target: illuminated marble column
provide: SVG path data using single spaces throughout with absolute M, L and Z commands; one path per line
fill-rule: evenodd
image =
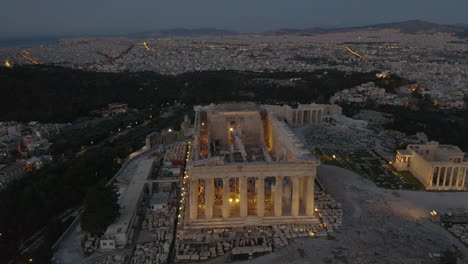
M 247 178 L 243 177 L 240 177 L 239 179 L 239 183 L 240 201 L 240 217 L 246 217 L 248 214 L 248 206 L 247 184 Z
M 223 218 L 229 218 L 230 216 L 230 209 L 229 196 L 230 192 L 229 183 L 229 178 L 223 178 L 223 205 L 222 214 Z
M 282 205 L 283 185 L 283 177 L 281 176 L 276 176 L 275 190 L 274 209 L 275 216 L 282 216 Z
M 457 186 L 458 176 L 460 168 L 458 167 L 454 167 L 453 170 L 451 180 L 449 185 L 452 187 L 456 187 Z
M 261 177 L 259 177 L 256 182 L 256 200 L 257 212 L 257 216 L 262 217 L 264 216 L 265 200 L 264 201 L 265 195 L 265 187 L 264 182 L 265 178 Z
M 205 218 L 212 218 L 213 216 L 214 193 L 214 179 L 212 178 L 210 179 L 205 179 Z
M 432 172 L 428 180 L 428 186 L 431 187 L 432 187 L 433 178 L 435 169 L 434 167 L 432 170 Z
M 299 177 L 299 181 L 300 195 L 300 200 L 303 200 L 304 199 L 305 189 L 305 178 L 306 177 L 303 176 Z
M 465 173 L 462 177 L 462 182 L 461 186 L 464 188 L 465 187 L 466 175 Z
M 446 183 L 446 181 L 449 175 L 448 176 L 449 172 L 448 174 L 449 170 L 449 167 L 446 167 L 443 178 L 443 183 L 442 185 L 445 189 Z
M 454 173 L 454 169 L 455 171 L 454 167 L 451 167 L 450 174 L 448 176 L 448 186 L 452 186 L 452 181 Z
M 190 219 L 194 220 L 197 219 L 198 215 L 198 188 L 199 180 L 197 179 L 195 179 L 190 181 L 190 198 L 189 196 L 190 202 L 190 212 L 189 210 L 190 215 Z
M 440 178 L 442 169 L 442 167 L 437 167 L 439 168 L 438 171 L 436 183 L 435 187 L 438 187 L 439 185 Z
M 434 178 L 436 178 L 439 172 L 439 166 L 438 168 L 437 166 L 433 168 L 432 177 L 431 175 L 429 185 L 432 189 L 432 187 L 435 187 L 434 182 Z
M 459 170 L 459 174 L 457 180 L 457 184 L 456 182 L 457 187 L 458 187 L 462 186 L 462 182 L 465 175 L 465 168 L 460 168 Z
M 310 177 L 306 177 L 306 195 L 305 199 L 306 209 L 306 215 L 309 216 L 313 216 L 315 211 L 314 204 L 314 177 L 312 176 L 308 176 Z
M 291 177 L 292 187 L 292 192 L 291 211 L 291 215 L 294 216 L 299 216 L 300 195 L 300 190 L 299 179 L 298 177 Z

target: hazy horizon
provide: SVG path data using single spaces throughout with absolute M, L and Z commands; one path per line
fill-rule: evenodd
M 27 1 L 3 3 L 0 12 L 3 21 L 0 25 L 0 37 L 83 35 L 106 35 L 125 34 L 151 30 L 161 30 L 179 28 L 193 29 L 198 28 L 214 28 L 249 33 L 255 33 L 282 28 L 335 27 L 359 26 L 410 20 L 421 20 L 441 24 L 468 23 L 468 18 L 464 11 L 468 10 L 468 1 L 458 0 L 437 1 L 433 0 L 418 0 L 412 1 L 394 0 L 391 5 L 369 0 L 350 1 L 343 0 L 321 1 L 314 2 L 303 0 L 291 2 L 272 0 L 258 0 L 253 3 L 243 0 L 232 2 L 205 0 L 198 2 L 183 0 L 175 2 L 154 1 L 131 2 L 120 0 L 109 1 L 103 0 L 98 2 L 87 0 L 77 1 L 72 3 L 57 0 Z

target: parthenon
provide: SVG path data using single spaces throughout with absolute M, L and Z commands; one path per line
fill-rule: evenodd
M 467 190 L 466 181 L 468 173 L 468 162 L 464 161 L 464 153 L 458 147 L 450 145 L 441 145 L 437 142 L 433 141 L 422 145 L 408 145 L 406 150 L 397 150 L 396 159 L 394 163 L 395 168 L 400 171 L 409 171 L 429 190 Z
M 320 163 L 309 151 L 302 148 L 303 146 L 286 124 L 321 123 L 324 115 L 332 113 L 342 113 L 338 106 L 318 105 L 304 105 L 294 110 L 289 106 L 258 105 L 250 103 L 195 106 L 194 141 L 187 167 L 188 194 L 189 202 L 185 210 L 184 225 L 191 228 L 218 227 L 254 225 L 269 225 L 283 223 L 313 223 L 317 222 L 314 205 L 314 183 L 317 167 Z

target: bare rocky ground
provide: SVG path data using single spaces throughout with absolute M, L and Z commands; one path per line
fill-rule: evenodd
M 438 263 L 438 261 L 429 257 L 429 253 L 438 253 L 446 249 L 458 248 L 465 258 L 468 256 L 468 248 L 438 224 L 431 221 L 428 213 L 433 210 L 444 212 L 456 210 L 468 210 L 468 192 L 450 192 L 398 191 L 388 190 L 376 187 L 374 183 L 348 170 L 332 166 L 321 165 L 318 170 L 319 179 L 336 200 L 343 204 L 343 224 L 340 231 L 333 233 L 333 237 L 314 239 L 296 239 L 291 241 L 288 247 L 283 248 L 279 251 L 253 259 L 247 262 L 256 264 L 287 263 L 291 264 L 302 263 L 334 263 L 338 264 L 347 263 L 400 263 L 404 264 L 421 263 Z M 225 257 L 212 260 L 204 263 L 224 263 L 230 261 Z M 302 248 L 304 252 L 303 257 L 299 254 Z

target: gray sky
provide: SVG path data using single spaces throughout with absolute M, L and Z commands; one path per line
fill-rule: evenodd
M 255 32 L 280 28 L 301 28 L 328 25 L 353 26 L 416 19 L 445 24 L 460 23 L 468 23 L 468 0 L 307 0 L 162 0 L 0 0 L 0 36 L 35 34 L 83 34 L 133 32 L 181 27 L 188 28 L 213 27 L 248 32 Z

